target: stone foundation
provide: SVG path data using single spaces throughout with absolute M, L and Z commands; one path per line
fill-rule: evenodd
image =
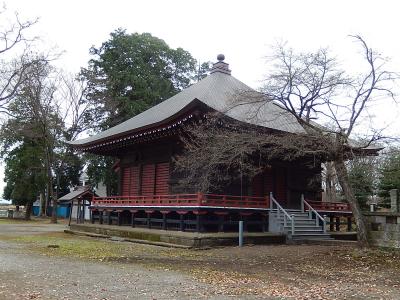
M 368 236 L 370 244 L 374 246 L 380 247 L 395 248 L 400 249 L 400 213 L 390 212 L 371 212 L 369 213 L 365 213 L 368 229 Z
M 142 228 L 134 228 L 122 226 L 89 224 L 71 224 L 70 229 L 74 231 L 87 232 L 109 236 L 113 236 L 146 241 L 182 245 L 195 248 L 238 245 L 238 233 L 203 233 L 191 232 L 171 231 Z M 285 235 L 267 232 L 261 233 L 256 233 L 244 232 L 244 244 L 281 244 L 285 243 L 286 239 Z

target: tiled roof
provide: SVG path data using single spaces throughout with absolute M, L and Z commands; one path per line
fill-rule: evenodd
M 254 102 L 254 97 L 260 97 L 261 95 L 231 75 L 225 70 L 215 69 L 207 77 L 172 97 L 149 109 L 120 124 L 93 136 L 79 140 L 69 142 L 71 145 L 84 146 L 94 143 L 107 140 L 115 136 L 119 136 L 137 131 L 162 122 L 176 115 L 194 101 L 200 101 L 209 107 L 234 119 L 244 122 L 264 127 L 292 133 L 305 133 L 303 128 L 292 115 L 276 104 L 271 102 L 266 102 L 262 105 Z M 214 65 L 221 64 L 220 62 Z
M 58 201 L 70 201 L 75 199 L 88 193 L 93 195 L 93 193 L 90 189 L 90 186 L 77 186 L 76 189 L 69 193 L 59 198 Z

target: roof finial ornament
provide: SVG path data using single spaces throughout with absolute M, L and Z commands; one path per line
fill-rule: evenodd
M 222 73 L 229 75 L 231 74 L 231 70 L 229 68 L 229 64 L 228 64 L 224 62 L 225 58 L 225 55 L 223 54 L 218 54 L 217 58 L 218 62 L 214 63 L 212 68 L 210 72 L 210 74 L 217 73 L 217 72 Z

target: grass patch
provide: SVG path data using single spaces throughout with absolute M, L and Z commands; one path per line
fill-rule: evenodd
M 203 261 L 209 259 L 211 254 L 205 253 L 207 251 L 199 251 L 183 249 L 167 248 L 156 246 L 123 242 L 117 242 L 108 240 L 84 237 L 68 234 L 61 232 L 55 232 L 32 235 L 16 236 L 10 236 L 4 237 L 7 241 L 23 244 L 25 249 L 41 255 L 50 256 L 68 257 L 89 260 L 93 260 L 105 262 L 132 263 L 136 263 L 151 268 L 156 268 L 176 270 L 186 270 L 191 268 L 186 265 L 188 262 L 190 266 L 197 265 L 202 265 Z
M 91 239 L 72 236 L 62 233 L 55 233 L 49 234 L 27 236 L 13 237 L 12 240 L 18 243 L 29 244 L 29 249 L 44 255 L 55 256 L 62 256 L 100 260 L 104 260 L 123 257 L 126 252 L 125 245 L 101 240 Z
M 28 220 L 20 219 L 15 219 L 4 218 L 0 219 L 0 224 L 24 224 L 35 223 L 35 224 L 39 223 L 43 223 L 47 221 L 48 222 L 47 220 L 39 220 L 33 219 L 26 221 Z
M 21 219 L 1 218 L 0 219 L 0 224 L 49 224 L 51 223 L 51 219 L 49 218 L 32 218 L 29 220 Z M 62 219 L 58 219 L 58 224 L 67 224 L 68 222 L 68 220 Z

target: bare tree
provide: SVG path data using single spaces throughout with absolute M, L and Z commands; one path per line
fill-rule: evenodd
M 26 79 L 26 75 L 30 66 L 36 62 L 31 61 L 30 48 L 36 37 L 30 37 L 26 34 L 32 26 L 37 23 L 37 19 L 32 21 L 21 21 L 17 13 L 14 14 L 13 22 L 7 24 L 7 11 L 5 7 L 0 11 L 0 16 L 3 20 L 3 24 L 0 27 L 0 113 L 9 113 L 7 108 L 10 102 L 17 94 L 21 86 Z
M 305 168 L 315 168 L 315 162 L 326 160 L 329 154 L 329 144 L 325 137 L 321 138 L 313 134 L 291 134 L 260 128 L 255 129 L 253 126 L 226 118 L 223 114 L 215 113 L 208 113 L 206 117 L 195 124 L 185 127 L 185 134 L 181 139 L 184 145 L 184 153 L 178 155 L 174 161 L 176 171 L 184 173 L 180 185 L 192 188 L 197 191 L 208 192 L 217 190 L 228 182 L 240 180 L 242 184 L 247 182 L 256 175 L 275 162 L 280 161 L 294 162 L 293 161 L 301 162 Z
M 236 125 L 229 125 L 219 122 L 216 130 L 211 130 L 209 126 L 195 126 L 188 130 L 188 137 L 183 140 L 186 146 L 186 153 L 177 159 L 178 170 L 185 170 L 190 174 L 202 168 L 221 170 L 221 165 L 241 168 L 240 162 L 245 157 L 252 158 L 253 171 L 257 169 L 255 158 L 259 155 L 264 164 L 273 159 L 291 160 L 315 157 L 320 161 L 329 161 L 334 168 L 341 188 L 352 209 L 357 224 L 359 245 L 368 246 L 365 221 L 349 180 L 345 162 L 356 155 L 376 154 L 376 149 L 371 149 L 371 145 L 382 137 L 382 131 L 372 130 L 369 135 L 364 137 L 363 142 L 355 142 L 351 138 L 356 128 L 362 125 L 364 117 L 368 117 L 368 108 L 381 96 L 395 99 L 390 84 L 397 78 L 396 74 L 385 70 L 385 61 L 380 54 L 372 50 L 360 36 L 352 36 L 361 47 L 364 60 L 368 67 L 368 71 L 356 77 L 349 75 L 340 69 L 336 59 L 330 56 L 327 49 L 321 49 L 314 53 L 296 53 L 285 45 L 278 45 L 269 60 L 273 67 L 260 93 L 238 93 L 227 110 L 243 105 L 256 107 L 253 111 L 251 118 L 259 118 L 258 114 L 265 110 L 265 106 L 277 103 L 282 109 L 282 114 L 290 114 L 301 124 L 307 133 L 291 134 L 243 129 Z M 190 180 L 192 176 L 188 175 L 185 180 Z M 197 164 L 198 169 L 192 167 Z M 214 171 L 210 175 L 218 173 Z
M 66 166 L 73 164 L 77 157 L 73 152 L 71 148 L 67 146 L 64 142 L 76 139 L 79 134 L 88 129 L 89 124 L 86 119 L 88 111 L 89 104 L 86 100 L 85 95 L 87 85 L 85 81 L 78 78 L 72 74 L 63 72 L 59 72 L 58 77 L 58 87 L 57 94 L 54 101 L 57 109 L 57 112 L 64 124 L 63 133 L 59 141 L 60 146 L 56 154 L 54 169 L 56 184 L 55 198 L 58 199 L 59 195 L 60 182 L 62 174 L 62 172 Z M 52 219 L 54 220 L 58 217 L 52 214 Z
M 324 179 L 322 183 L 324 187 L 325 193 L 325 197 L 328 202 L 336 202 L 337 200 L 337 194 L 338 190 L 337 185 L 337 178 L 333 163 L 333 162 L 329 161 L 325 163 L 324 162 L 322 174 L 323 179 Z
M 31 59 L 37 63 L 31 64 L 26 74 L 26 78 L 21 86 L 17 96 L 9 105 L 10 118 L 3 125 L 1 133 L 3 138 L 2 144 L 4 156 L 8 149 L 20 143 L 33 142 L 37 147 L 37 151 L 42 153 L 41 159 L 46 180 L 42 190 L 46 192 L 44 209 L 52 201 L 52 222 L 57 223 L 57 200 L 59 192 L 61 174 L 65 168 L 71 169 L 79 161 L 70 148 L 65 145 L 64 141 L 75 138 L 86 127 L 82 117 L 86 111 L 86 102 L 83 97 L 85 85 L 71 76 L 61 72 L 52 66 L 46 57 L 40 56 Z M 76 184 L 77 176 L 72 180 Z
M 60 83 L 58 95 L 59 100 L 58 109 L 66 125 L 67 131 L 66 140 L 75 140 L 79 134 L 89 129 L 90 123 L 87 119 L 89 112 L 89 104 L 85 96 L 87 89 L 87 82 L 81 78 L 69 73 L 60 73 Z

